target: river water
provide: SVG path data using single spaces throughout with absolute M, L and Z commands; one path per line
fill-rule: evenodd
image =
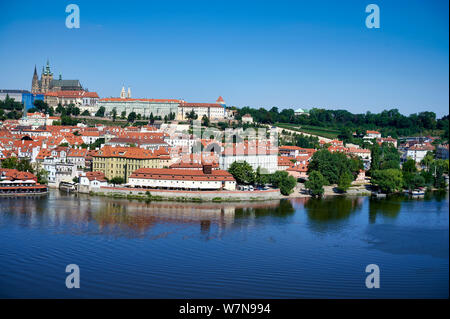
M 327 298 L 448 298 L 449 268 L 449 194 L 431 194 L 422 199 L 411 199 L 402 196 L 383 199 L 372 199 L 368 197 L 337 197 L 319 200 L 305 198 L 247 203 L 208 203 L 144 202 L 72 195 L 51 191 L 48 196 L 39 198 L 0 198 L 0 297 L 29 298 Z M 67 264 L 77 264 L 80 269 L 80 289 L 68 289 L 65 284 Z M 369 263 L 378 265 L 380 272 L 380 288 L 366 289 L 366 267 Z

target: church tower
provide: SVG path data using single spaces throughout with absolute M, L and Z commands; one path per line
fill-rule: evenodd
M 53 79 L 53 74 L 50 69 L 49 62 L 47 59 L 47 64 L 44 72 L 44 68 L 41 77 L 41 90 L 43 93 L 47 93 L 51 88 L 51 83 Z
M 131 90 L 132 89 L 128 88 L 127 98 L 131 98 Z
M 125 87 L 123 86 L 121 91 L 120 96 L 121 99 L 125 99 L 126 97 Z
M 35 94 L 36 93 L 40 92 L 39 81 L 38 75 L 37 72 L 36 66 L 35 64 L 34 75 L 33 73 L 32 83 L 31 92 Z

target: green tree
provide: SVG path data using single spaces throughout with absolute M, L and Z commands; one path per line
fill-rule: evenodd
M 331 184 L 337 184 L 341 175 L 345 173 L 348 173 L 352 175 L 354 179 L 363 167 L 362 161 L 358 158 L 351 158 L 347 157 L 344 153 L 338 152 L 332 153 L 326 149 L 318 151 L 314 153 L 308 166 L 308 173 L 311 173 L 313 171 L 319 171 L 326 181 L 326 185 Z
M 245 161 L 243 162 L 238 162 L 236 161 L 231 164 L 228 170 L 229 173 L 233 175 L 233 176 L 236 180 L 238 184 L 250 184 L 254 182 L 254 174 L 252 166 Z
M 26 159 L 20 159 L 20 160 L 16 157 L 11 157 L 4 159 L 1 163 L 1 167 L 4 168 L 12 169 L 16 169 L 20 171 L 34 173 L 34 170 L 30 162 L 30 160 Z
M 383 193 L 391 193 L 396 192 L 401 190 L 403 185 L 403 175 L 401 170 L 397 169 L 387 169 L 383 170 L 372 171 L 371 184 L 379 188 Z
M 36 174 L 37 178 L 37 182 L 41 184 L 47 184 L 48 182 L 48 178 L 49 172 L 43 169 L 39 169 Z
M 305 183 L 305 187 L 309 190 L 311 195 L 314 197 L 320 197 L 324 194 L 324 190 L 323 186 L 327 184 L 327 181 L 319 171 L 311 171 L 313 172 L 309 173 L 308 179 Z
M 342 192 L 346 192 L 350 187 L 353 180 L 353 176 L 348 172 L 344 172 L 340 177 L 338 183 L 338 190 Z
M 286 196 L 290 194 L 293 190 L 297 183 L 296 179 L 292 176 L 291 176 L 285 171 L 277 171 L 271 175 L 270 179 L 273 186 L 280 189 L 281 194 Z
M 117 117 L 117 109 L 115 108 L 113 108 L 112 113 L 112 118 L 113 122 L 115 122 Z
M 427 153 L 423 159 L 421 160 L 420 164 L 425 167 L 426 170 L 430 170 L 429 169 L 431 165 L 434 161 L 434 157 L 432 152 L 427 152 Z
M 117 176 L 112 178 L 108 181 L 111 183 L 115 185 L 119 185 L 125 183 L 125 181 L 123 177 L 122 177 Z
M 13 169 L 17 169 L 18 160 L 17 157 L 10 157 L 5 159 L 1 162 L 1 166 L 2 168 Z
M 416 173 L 404 173 L 403 180 L 403 187 L 410 190 L 416 189 L 420 187 L 424 187 L 426 184 L 425 178 L 420 174 Z
M 134 112 L 130 112 L 128 116 L 127 121 L 131 123 L 135 121 L 137 117 L 136 113 Z
M 203 115 L 202 120 L 202 125 L 206 127 L 209 127 L 210 123 L 209 118 L 205 115 Z
M 405 173 L 413 173 L 417 172 L 416 164 L 414 160 L 410 158 L 409 158 L 403 163 L 402 168 L 402 172 Z
M 104 117 L 105 113 L 105 108 L 104 106 L 100 106 L 96 113 L 95 114 L 96 117 Z
M 434 187 L 441 189 L 445 188 L 447 186 L 445 182 L 445 174 L 449 175 L 449 160 L 445 160 L 439 159 L 433 162 L 430 167 L 430 171 L 431 173 L 434 177 Z
M 59 114 L 62 114 L 65 110 L 65 109 L 60 102 L 59 104 L 58 102 L 58 105 L 55 111 Z
M 73 115 L 76 116 L 80 115 L 80 113 L 81 113 L 79 108 L 77 107 L 73 107 L 72 112 Z
M 82 112 L 81 115 L 84 116 L 90 116 L 90 114 L 88 110 L 86 110 Z
M 198 116 L 195 112 L 194 110 L 190 110 L 192 111 L 188 113 L 186 113 L 186 118 L 191 120 L 195 120 L 199 117 Z

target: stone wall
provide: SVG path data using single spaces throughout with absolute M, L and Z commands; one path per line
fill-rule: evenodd
M 127 195 L 140 195 L 145 196 L 147 191 L 152 195 L 150 196 L 160 197 L 166 199 L 180 199 L 180 198 L 197 200 L 210 201 L 214 200 L 233 201 L 233 200 L 240 201 L 262 200 L 277 199 L 282 198 L 278 189 L 273 190 L 249 191 L 190 191 L 168 190 L 143 189 L 139 188 L 126 188 L 103 186 L 93 192 L 97 193 L 101 193 L 105 195 L 111 195 L 118 194 L 126 196 Z

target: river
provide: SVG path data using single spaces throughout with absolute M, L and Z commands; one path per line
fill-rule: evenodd
M 412 199 L 402 196 L 379 199 L 334 196 L 323 200 L 303 198 L 262 202 L 234 203 L 210 203 L 144 202 L 66 194 L 52 190 L 48 196 L 33 198 L 0 198 L 0 297 L 7 298 L 429 298 L 448 298 L 449 268 L 449 194 L 431 194 L 422 199 Z M 67 264 L 77 264 L 80 269 L 80 288 L 68 289 L 65 284 Z M 380 288 L 366 289 L 366 267 L 369 263 L 378 265 L 380 272 Z

